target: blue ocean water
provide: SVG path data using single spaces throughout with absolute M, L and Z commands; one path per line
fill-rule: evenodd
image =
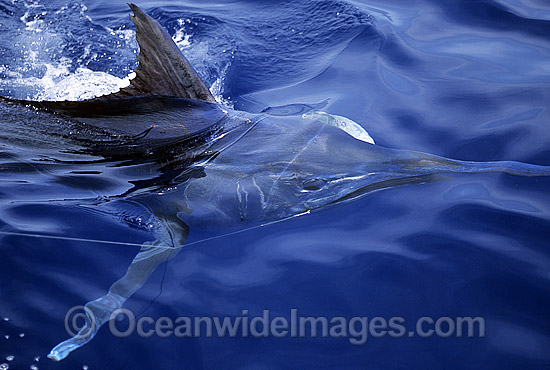
M 348 338 L 294 337 L 176 338 L 116 338 L 104 327 L 94 340 L 58 364 L 45 357 L 52 347 L 68 337 L 63 323 L 66 310 L 103 295 L 114 281 L 122 275 L 140 247 L 67 240 L 0 235 L 0 315 L 10 321 L 0 321 L 0 362 L 11 368 L 79 369 L 299 369 L 550 369 L 550 215 L 549 178 L 523 178 L 500 174 L 482 174 L 376 192 L 358 200 L 319 210 L 309 215 L 212 240 L 210 231 L 191 232 L 189 242 L 196 242 L 160 268 L 125 305 L 141 316 L 161 317 L 200 316 L 261 316 L 263 310 L 289 319 L 293 308 L 306 317 L 403 317 L 410 329 L 419 317 L 482 317 L 486 323 L 485 337 L 369 337 L 365 344 L 353 345 Z M 258 113 L 268 107 L 297 103 L 315 103 L 330 99 L 324 111 L 348 117 L 361 124 L 381 146 L 421 151 L 455 159 L 482 161 L 513 160 L 550 166 L 550 4 L 541 0 L 310 1 L 160 1 L 141 1 L 139 5 L 166 27 L 219 100 L 237 109 Z M 50 99 L 83 98 L 118 88 L 136 65 L 137 46 L 125 1 L 0 1 L 0 95 L 17 98 Z M 82 199 L 98 199 L 125 190 L 130 174 L 144 169 L 78 165 L 81 155 L 61 152 L 44 144 L 31 128 L 22 129 L 13 123 L 29 119 L 26 110 L 0 107 L 0 231 L 41 234 L 93 240 L 108 240 L 139 244 L 152 238 L 133 205 L 101 212 Z

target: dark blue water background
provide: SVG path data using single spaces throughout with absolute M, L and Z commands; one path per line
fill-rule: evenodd
M 462 176 L 449 181 L 391 189 L 289 221 L 190 246 L 157 272 L 125 306 L 154 317 L 240 315 L 245 308 L 253 316 L 268 308 L 273 316 L 288 316 L 292 307 L 305 316 L 403 316 L 410 324 L 422 316 L 480 316 L 486 319 L 486 338 L 370 338 L 366 344 L 354 347 L 346 338 L 270 338 L 116 339 L 104 328 L 93 341 L 58 364 L 44 357 L 55 344 L 67 338 L 62 322 L 67 309 L 103 295 L 113 281 L 123 275 L 138 247 L 0 235 L 0 315 L 11 319 L 0 323 L 0 360 L 19 370 L 35 365 L 45 369 L 165 369 L 550 369 L 550 179 L 489 174 Z M 267 107 L 299 102 L 314 103 L 330 98 L 326 111 L 351 118 L 367 129 L 378 145 L 416 150 L 464 160 L 515 160 L 550 166 L 550 4 L 542 0 L 312 1 L 159 1 L 138 3 L 168 29 L 218 98 L 238 109 L 259 112 Z M 106 84 L 114 86 L 135 67 L 136 44 L 125 1 L 1 1 L 0 6 L 0 94 L 20 98 L 83 98 L 82 91 L 99 91 Z M 106 214 L 64 199 L 92 198 L 125 182 L 107 171 L 94 176 L 89 195 L 66 169 L 36 167 L 44 153 L 32 146 L 2 146 L 0 162 L 0 230 L 140 243 L 153 237 L 132 218 L 136 211 L 130 208 Z M 208 239 L 209 232 L 194 232 L 189 240 Z

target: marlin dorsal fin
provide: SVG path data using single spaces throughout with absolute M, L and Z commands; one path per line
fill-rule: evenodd
M 135 71 L 136 77 L 130 81 L 130 86 L 123 88 L 118 92 L 105 96 L 96 99 L 102 100 L 128 96 L 157 95 L 194 99 L 212 102 L 216 101 L 207 87 L 174 42 L 166 30 L 155 20 L 145 13 L 136 4 L 128 4 L 134 14 L 130 16 L 136 28 L 136 38 L 140 48 L 140 52 L 137 57 L 139 64 Z

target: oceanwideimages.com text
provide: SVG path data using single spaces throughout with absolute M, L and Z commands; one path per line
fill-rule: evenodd
M 248 310 L 242 310 L 240 316 L 202 316 L 190 317 L 184 316 L 175 318 L 165 317 L 137 317 L 132 311 L 123 308 L 112 312 L 109 322 L 109 329 L 114 336 L 122 338 L 136 334 L 141 337 L 182 338 L 242 337 L 265 338 L 269 337 L 280 338 L 347 338 L 352 345 L 365 345 L 370 338 L 410 338 L 414 337 L 427 338 L 435 337 L 446 338 L 452 337 L 461 338 L 485 338 L 485 320 L 481 317 L 420 317 L 411 325 L 402 317 L 396 316 L 387 318 L 381 317 L 346 317 L 338 316 L 330 317 L 301 315 L 298 309 L 291 309 L 288 316 L 280 316 L 271 315 L 270 310 L 263 310 L 262 315 L 251 315 Z M 67 332 L 74 337 L 83 326 L 84 320 L 93 325 L 94 318 L 86 307 L 78 306 L 68 311 L 65 321 Z

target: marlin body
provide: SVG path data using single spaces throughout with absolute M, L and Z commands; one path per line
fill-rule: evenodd
M 438 174 L 500 172 L 521 176 L 550 176 L 550 168 L 516 162 L 464 162 L 411 151 L 390 149 L 378 146 L 362 127 L 349 119 L 319 111 L 319 107 L 296 104 L 281 110 L 269 109 L 262 114 L 240 112 L 219 105 L 164 29 L 135 5 L 129 4 L 134 14 L 131 18 L 137 29 L 136 37 L 140 46 L 139 65 L 130 86 L 116 93 L 81 102 L 17 102 L 51 112 L 69 121 L 79 129 L 60 135 L 83 149 L 83 153 L 101 156 L 107 160 L 137 163 L 153 163 L 158 175 L 133 182 L 134 188 L 113 198 L 128 199 L 146 206 L 158 226 L 155 241 L 145 243 L 129 267 L 126 275 L 114 283 L 107 294 L 86 304 L 87 321 L 85 327 L 75 336 L 57 345 L 47 357 L 60 360 L 92 339 L 100 328 L 146 280 L 156 267 L 176 255 L 193 228 L 216 228 L 241 225 L 246 222 L 259 224 L 307 213 L 321 207 L 355 199 L 372 191 L 403 185 L 433 181 Z

